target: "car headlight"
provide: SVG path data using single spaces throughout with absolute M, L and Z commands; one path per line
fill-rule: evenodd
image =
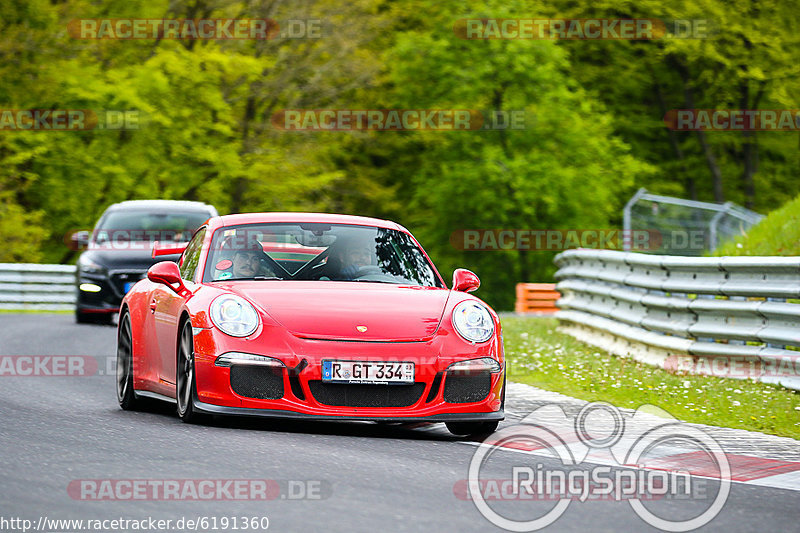
M 105 268 L 102 266 L 89 259 L 84 255 L 81 255 L 77 263 L 78 269 L 82 272 L 94 274 L 101 274 L 105 272 Z
M 212 303 L 210 307 L 210 316 L 214 325 L 223 332 L 234 337 L 245 337 L 253 333 L 257 328 L 259 324 L 258 314 L 253 306 L 243 298 L 235 295 L 223 295 L 216 298 Z
M 473 343 L 481 343 L 490 339 L 495 332 L 494 323 L 491 316 L 486 307 L 474 301 L 467 300 L 457 305 L 454 310 L 452 316 L 452 322 L 459 335 L 467 341 Z

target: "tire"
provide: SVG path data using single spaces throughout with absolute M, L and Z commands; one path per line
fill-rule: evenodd
M 446 422 L 447 429 L 454 435 L 462 437 L 480 437 L 487 436 L 495 431 L 498 427 L 499 421 L 486 421 L 482 422 Z
M 117 397 L 120 407 L 124 410 L 134 410 L 140 407 L 140 402 L 135 395 L 133 385 L 133 365 L 132 332 L 129 312 L 125 311 L 121 319 L 118 332 L 117 353 L 116 386 Z
M 194 368 L 193 335 L 190 319 L 185 319 L 182 323 L 178 340 L 176 372 L 176 388 L 177 414 L 184 423 L 199 423 L 204 418 L 194 410 L 194 398 L 196 394 L 196 382 Z

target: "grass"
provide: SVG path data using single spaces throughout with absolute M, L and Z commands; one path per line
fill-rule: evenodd
M 20 310 L 8 309 L 0 309 L 0 313 L 17 314 L 73 314 L 75 310 L 54 310 L 32 309 L 24 309 Z
M 557 319 L 551 318 L 506 317 L 502 321 L 509 380 L 526 384 L 590 401 L 605 401 L 621 407 L 636 409 L 644 404 L 652 404 L 665 410 L 677 419 L 689 422 L 749 430 L 800 439 L 800 393 L 781 387 L 753 381 L 671 373 L 627 358 L 617 357 L 556 331 Z
M 787 256 L 800 255 L 800 195 L 798 197 L 770 213 L 762 222 L 750 229 L 747 235 L 738 237 L 715 250 L 713 255 L 720 256 L 767 256 L 771 255 L 780 256 Z

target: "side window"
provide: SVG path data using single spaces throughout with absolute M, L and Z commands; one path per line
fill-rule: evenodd
M 193 280 L 197 268 L 204 239 L 206 232 L 206 228 L 202 228 L 197 232 L 188 245 L 183 254 L 180 267 L 181 278 L 188 280 Z

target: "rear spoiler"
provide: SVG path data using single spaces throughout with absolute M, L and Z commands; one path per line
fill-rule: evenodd
M 179 255 L 183 253 L 189 242 L 175 243 L 170 242 L 166 243 L 163 243 L 159 241 L 155 241 L 152 250 L 152 257 L 155 258 L 160 256 L 173 255 Z

